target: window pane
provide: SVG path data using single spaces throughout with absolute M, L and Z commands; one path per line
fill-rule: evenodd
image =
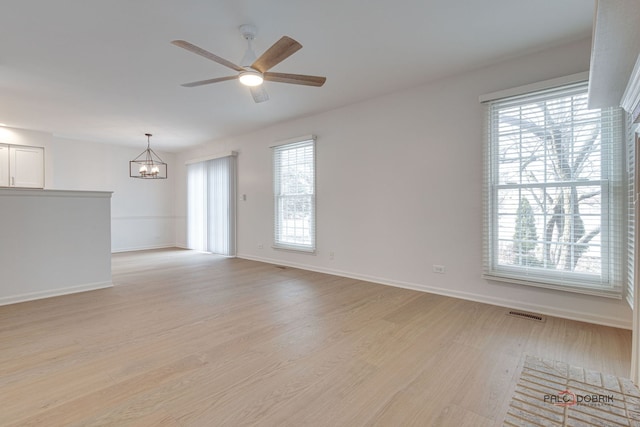
M 566 271 L 581 271 L 599 274 L 601 270 L 599 257 L 600 253 L 601 215 L 602 210 L 600 186 L 575 185 L 562 187 L 503 189 L 498 191 L 497 213 L 498 217 L 497 237 L 502 242 L 497 263 L 507 265 L 521 265 L 526 259 L 526 265 Z M 583 256 L 588 257 L 588 261 L 579 262 Z
M 279 241 L 282 243 L 288 243 L 302 245 L 311 245 L 312 207 L 311 196 L 285 196 L 280 198 L 279 209 L 281 215 L 280 220 L 280 232 Z

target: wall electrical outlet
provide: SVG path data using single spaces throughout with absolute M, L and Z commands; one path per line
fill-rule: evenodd
M 263 244 L 258 244 L 258 249 L 263 249 Z
M 433 271 L 434 273 L 443 274 L 445 273 L 445 266 L 443 265 L 435 265 L 434 263 L 433 267 Z
M 333 251 L 329 252 L 329 259 L 332 260 L 334 259 L 334 255 L 335 255 Z

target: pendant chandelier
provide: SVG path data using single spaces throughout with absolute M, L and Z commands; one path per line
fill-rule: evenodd
M 147 149 L 133 160 L 129 162 L 130 166 L 130 177 L 144 179 L 167 179 L 167 165 L 150 147 L 150 138 L 153 134 L 146 133 L 147 139 Z

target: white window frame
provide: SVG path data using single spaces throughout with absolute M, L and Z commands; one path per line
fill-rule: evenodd
M 279 142 L 277 145 L 272 146 L 273 162 L 274 220 L 274 237 L 273 248 L 315 254 L 316 248 L 316 152 L 315 144 L 317 138 L 313 135 L 309 135 Z M 306 163 L 307 167 L 311 166 L 311 177 L 312 183 L 308 190 L 312 191 L 302 194 L 283 194 L 281 183 L 281 158 L 284 153 L 291 150 L 305 149 L 311 147 L 311 160 Z M 283 233 L 284 229 L 281 209 L 283 201 L 294 198 L 305 198 L 311 206 L 311 214 L 308 220 L 308 224 L 309 235 L 308 242 L 301 242 L 294 238 L 288 238 Z
M 608 174 L 599 181 L 589 181 L 589 185 L 601 185 L 603 203 L 601 212 L 601 240 L 604 248 L 602 259 L 602 271 L 599 276 L 572 272 L 498 264 L 498 189 L 506 185 L 499 183 L 498 172 L 497 131 L 493 108 L 499 108 L 501 101 L 534 95 L 568 86 L 580 84 L 589 78 L 587 72 L 481 96 L 480 101 L 485 104 L 485 113 L 484 197 L 484 266 L 483 277 L 487 279 L 615 298 L 622 298 L 625 263 L 624 255 L 625 235 L 624 211 L 626 207 L 624 189 L 624 180 L 616 170 L 607 170 L 608 165 L 619 165 L 619 169 L 624 169 L 622 149 L 612 149 L 613 163 L 603 160 L 602 169 Z M 622 128 L 611 130 L 617 137 L 624 138 L 624 133 Z M 558 184 L 540 183 L 541 186 L 553 186 Z M 622 116 L 619 110 L 611 113 Z M 515 188 L 524 184 L 513 184 Z M 562 185 L 572 185 L 570 181 Z M 624 146 L 622 138 L 619 143 Z M 610 155 L 603 152 L 603 156 Z

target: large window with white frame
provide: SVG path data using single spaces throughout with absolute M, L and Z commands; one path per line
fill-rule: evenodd
M 274 248 L 296 250 L 307 252 L 315 252 L 315 137 L 309 136 L 273 147 L 274 199 Z
M 587 105 L 587 81 L 582 81 L 486 101 L 485 210 L 484 278 L 620 298 L 624 280 L 624 249 L 626 241 L 623 142 L 622 115 L 619 108 L 589 109 Z

